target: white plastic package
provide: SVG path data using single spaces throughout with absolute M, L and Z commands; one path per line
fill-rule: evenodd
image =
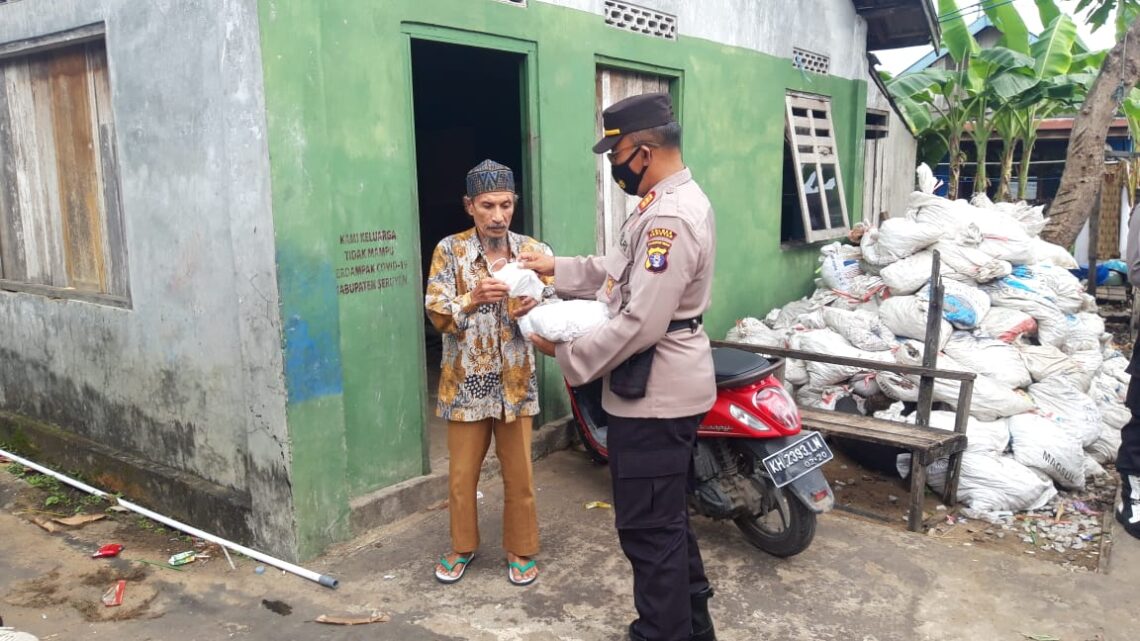
M 533 270 L 523 268 L 516 262 L 508 262 L 497 271 L 493 272 L 493 277 L 506 283 L 510 288 L 509 295 L 513 298 L 527 296 L 538 302 L 542 300 L 545 285 Z
M 520 331 L 525 337 L 533 333 L 553 342 L 564 342 L 587 334 L 608 321 L 610 317 L 607 304 L 598 301 L 578 300 L 569 300 L 548 303 L 535 308 L 519 320 Z
M 1023 465 L 1040 470 L 1066 489 L 1081 489 L 1085 486 L 1084 454 L 1081 442 L 1069 430 L 1066 424 L 1035 413 L 1025 413 L 1008 418 L 1008 423 L 1014 459 Z

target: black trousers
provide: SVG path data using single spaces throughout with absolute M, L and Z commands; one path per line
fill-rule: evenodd
M 1117 469 L 1121 475 L 1140 475 L 1140 380 L 1140 373 L 1140 362 L 1135 346 L 1128 370 L 1132 375 L 1126 397 L 1126 405 L 1132 413 L 1131 418 L 1121 431 L 1122 443 L 1118 452 L 1117 463 Z
M 610 416 L 608 442 L 617 528 L 622 548 L 631 563 L 634 575 L 634 602 L 639 616 L 635 630 L 650 641 L 687 641 L 692 633 L 690 595 L 709 587 L 697 542 L 690 525 L 687 504 L 687 490 L 692 477 L 691 464 L 697 429 L 701 416 L 672 419 L 642 419 Z

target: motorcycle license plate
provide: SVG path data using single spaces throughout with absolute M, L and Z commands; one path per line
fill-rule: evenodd
M 763 464 L 777 487 L 782 487 L 791 483 L 804 475 L 830 461 L 834 456 L 819 433 L 811 433 L 802 439 L 763 459 Z

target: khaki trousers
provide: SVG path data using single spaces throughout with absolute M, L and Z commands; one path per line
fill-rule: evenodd
M 519 417 L 513 423 L 490 419 L 474 422 L 448 422 L 449 474 L 449 506 L 452 546 L 454 551 L 464 553 L 475 551 L 480 544 L 476 494 L 481 468 L 493 435 L 504 487 L 503 532 L 503 546 L 506 551 L 522 557 L 535 556 L 539 550 L 537 519 L 532 476 L 531 446 L 532 436 L 532 417 Z

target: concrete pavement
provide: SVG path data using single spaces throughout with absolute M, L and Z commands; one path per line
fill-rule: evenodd
M 0 595 L 0 611 L 8 623 L 48 639 L 112 638 L 121 641 L 176 639 L 181 641 L 256 640 L 470 639 L 479 641 L 618 640 L 633 617 L 630 570 L 618 547 L 610 510 L 585 510 L 588 501 L 610 499 L 608 471 L 567 450 L 535 465 L 544 552 L 540 555 L 541 579 L 528 589 L 509 585 L 500 547 L 500 493 L 497 480 L 484 481 L 481 514 L 484 541 L 479 556 L 459 585 L 442 586 L 432 578 L 432 561 L 449 546 L 447 510 L 427 511 L 380 529 L 336 549 L 309 567 L 339 577 L 342 587 L 335 592 L 275 571 L 254 575 L 251 560 L 240 560 L 236 573 L 220 562 L 178 573 L 154 568 L 143 583 L 157 594 L 147 611 L 131 621 L 90 623 L 69 602 L 11 605 L 29 593 L 29 579 L 44 579 L 51 571 L 73 572 L 92 567 L 83 544 L 62 535 L 49 535 L 7 512 L 0 513 Z M 722 641 L 785 640 L 900 641 L 993 640 L 1023 641 L 1026 635 L 1048 635 L 1066 641 L 1112 641 L 1136 638 L 1134 616 L 1140 593 L 1140 542 L 1122 535 L 1115 540 L 1107 573 L 1072 572 L 1038 559 L 911 534 L 837 513 L 822 518 L 815 542 L 806 553 L 791 559 L 772 559 L 749 546 L 731 525 L 696 520 L 708 570 L 718 592 L 711 605 Z M 323 626 L 310 621 L 320 613 L 366 613 L 374 608 L 390 614 L 391 622 L 347 628 Z M 282 600 L 294 609 L 285 617 L 261 607 L 261 599 Z M 71 591 L 72 599 L 90 597 Z

